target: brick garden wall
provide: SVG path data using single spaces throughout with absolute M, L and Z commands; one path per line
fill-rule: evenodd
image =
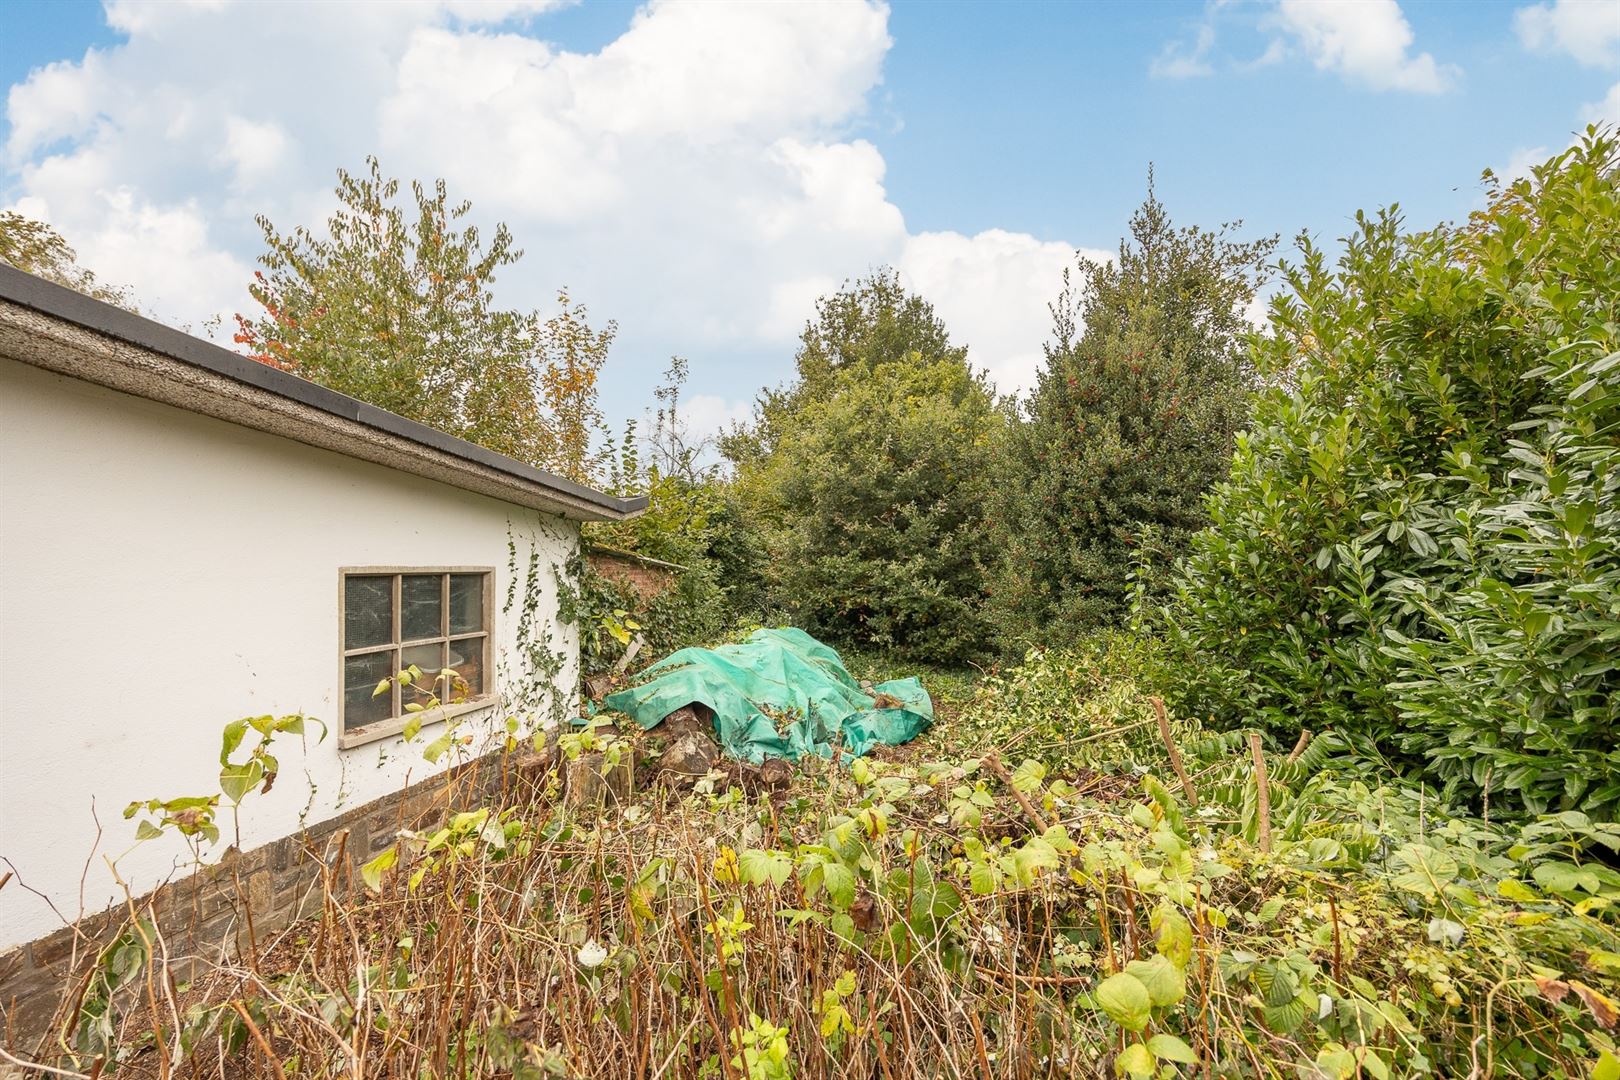
M 596 573 L 609 580 L 630 586 L 645 603 L 655 598 L 676 583 L 676 572 L 673 568 L 644 561 L 625 554 L 602 550 L 588 550 L 587 555 L 588 564 Z
M 247 917 L 251 909 L 254 938 L 260 942 L 321 908 L 323 860 L 333 868 L 332 879 L 340 890 L 359 886 L 359 866 L 390 845 L 401 828 L 416 829 L 441 820 L 447 810 L 486 805 L 509 785 L 525 782 L 518 761 L 497 752 L 347 812 L 295 834 L 246 852 L 231 851 L 220 861 L 171 882 L 134 901 L 144 916 L 150 907 L 165 943 L 175 978 L 185 979 L 208 958 L 241 954 L 248 946 Z M 32 1051 L 47 1029 L 66 988 L 78 985 L 103 946 L 116 937 L 128 920 L 128 907 L 117 907 L 0 954 L 0 1043 L 20 1052 Z

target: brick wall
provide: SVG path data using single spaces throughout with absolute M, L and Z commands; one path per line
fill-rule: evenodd
M 339 889 L 359 887 L 359 866 L 390 845 L 401 828 L 419 828 L 440 821 L 448 810 L 486 805 L 509 785 L 526 782 L 522 761 L 498 752 L 349 811 L 296 834 L 246 852 L 229 851 L 221 861 L 181 877 L 134 901 L 144 916 L 150 908 L 166 946 L 175 978 L 185 980 L 204 958 L 239 954 L 247 948 L 247 915 L 251 910 L 255 940 L 260 941 L 320 909 L 323 859 Z M 49 1025 L 65 990 L 82 979 L 102 947 L 118 935 L 128 919 L 128 907 L 117 907 L 0 954 L 0 1044 L 22 1053 L 32 1052 Z
M 624 553 L 594 549 L 587 552 L 588 565 L 597 573 L 608 580 L 627 585 L 634 589 L 645 604 L 676 584 L 676 570 L 672 567 L 646 561 Z

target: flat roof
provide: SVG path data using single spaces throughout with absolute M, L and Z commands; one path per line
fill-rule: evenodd
M 578 520 L 624 520 L 647 507 L 647 496 L 624 498 L 604 493 L 238 354 L 204 340 L 0 263 L 0 356 L 355 457 Z

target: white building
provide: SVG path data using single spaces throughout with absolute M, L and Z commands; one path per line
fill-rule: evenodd
M 0 264 L 0 858 L 0 956 L 122 898 L 102 857 L 109 856 L 137 895 L 183 873 L 191 857 L 176 835 L 133 845 L 135 824 L 122 816 L 130 801 L 218 793 L 222 727 L 239 717 L 301 713 L 325 721 L 331 733 L 276 738 L 280 775 L 269 793 L 248 795 L 240 822 L 243 852 L 390 794 L 435 772 L 419 751 L 454 713 L 459 732 L 502 726 L 512 709 L 572 708 L 577 676 L 577 633 L 558 619 L 556 574 L 578 545 L 580 521 L 621 519 L 640 511 L 646 500 L 609 497 Z M 467 677 L 470 701 L 422 714 L 425 728 L 412 747 L 401 744 L 405 699 L 397 690 L 373 698 L 378 679 L 414 661 L 425 669 L 452 665 Z M 220 850 L 232 842 L 230 811 L 222 805 Z

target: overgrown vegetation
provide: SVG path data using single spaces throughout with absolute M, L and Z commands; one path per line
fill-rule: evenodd
M 1035 1076 L 1603 1076 L 1615 1066 L 1616 993 L 1620 993 L 1620 875 L 1603 862 L 1620 847 L 1620 829 L 1571 812 L 1504 825 L 1467 817 L 1435 796 L 1348 756 L 1337 740 L 1263 755 L 1265 800 L 1246 742 L 1178 723 L 1170 740 L 1139 735 L 1141 659 L 1122 641 L 1075 654 L 1047 652 L 981 690 L 989 721 L 932 737 L 909 762 L 805 763 L 786 789 L 750 787 L 746 772 L 714 772 L 690 794 L 657 786 L 607 810 L 566 801 L 559 780 L 593 759 L 608 768 L 638 751 L 606 725 L 563 736 L 511 726 L 504 748 L 476 766 L 506 776 L 496 803 L 466 802 L 483 784 L 469 771 L 437 824 L 405 833 L 351 881 L 328 871 L 319 914 L 245 955 L 221 954 L 188 986 L 169 980 L 147 916 L 84 967 L 93 994 L 63 1016 L 67 1068 L 137 1074 L 207 1072 L 273 1076 Z M 1010 770 L 1026 727 L 1046 731 L 1057 699 L 1074 701 L 1094 738 L 1085 748 L 1044 746 L 1053 767 L 1032 756 Z M 520 765 L 532 739 L 556 771 Z M 967 756 L 949 751 L 953 738 L 984 740 Z
M 651 492 L 650 512 L 592 539 L 686 568 L 654 603 L 572 567 L 509 566 L 530 620 L 550 570 L 591 672 L 608 667 L 640 632 L 649 656 L 779 617 L 853 648 L 851 672 L 874 681 L 921 666 L 940 720 L 920 741 L 866 758 L 660 772 L 663 738 L 602 713 L 587 722 L 517 709 L 477 758 L 455 726 L 422 735 L 430 761 L 466 755 L 437 818 L 402 832 L 352 877 L 327 863 L 317 913 L 275 939 L 209 956 L 184 984 L 142 907 L 75 971 L 51 1038 L 26 1049 L 67 1076 L 154 1075 L 832 1077 L 1620 1078 L 1620 754 L 1614 697 L 1620 614 L 1620 149 L 1597 129 L 1526 178 L 1493 188 L 1467 224 L 1407 234 L 1394 211 L 1360 219 L 1337 261 L 1306 241 L 1261 335 L 1241 323 L 1271 244 L 1175 228 L 1150 196 L 1115 267 L 1087 265 L 1058 303 L 1047 367 L 1031 402 L 1000 402 L 928 304 L 882 271 L 824 298 L 801 340 L 794 383 L 764 394 L 753 422 L 724 439 L 727 474 L 686 440 L 678 409 L 685 364 L 673 363 L 651 427 L 564 459 L 614 490 Z M 305 717 L 261 718 L 226 728 L 218 793 L 135 804 L 140 839 L 178 830 L 201 851 L 222 838 L 216 816 L 277 772 L 274 739 L 305 731 Z M 547 637 L 524 672 L 502 672 L 515 702 L 545 699 L 568 651 Z M 439 244 L 450 209 L 426 194 L 416 243 Z M 566 336 L 585 350 L 558 370 L 601 366 L 582 316 Z M 457 687 L 414 669 L 398 675 L 434 702 Z M 588 393 L 546 414 L 589 427 Z M 636 790 L 604 798 L 606 777 L 634 770 Z
M 1361 218 L 1336 267 L 1309 241 L 1272 313 L 1274 332 L 1257 346 L 1256 360 L 1283 384 L 1258 397 L 1252 429 L 1240 438 L 1231 474 L 1210 499 L 1211 527 L 1196 537 L 1161 627 L 1185 653 L 1166 688 L 1185 710 L 1230 724 L 1261 723 L 1280 734 L 1332 728 L 1466 799 L 1535 812 L 1566 807 L 1612 818 L 1620 804 L 1620 761 L 1615 643 L 1620 640 L 1620 426 L 1620 199 L 1615 140 L 1591 131 L 1582 142 L 1495 195 L 1466 225 L 1407 235 L 1394 212 Z

